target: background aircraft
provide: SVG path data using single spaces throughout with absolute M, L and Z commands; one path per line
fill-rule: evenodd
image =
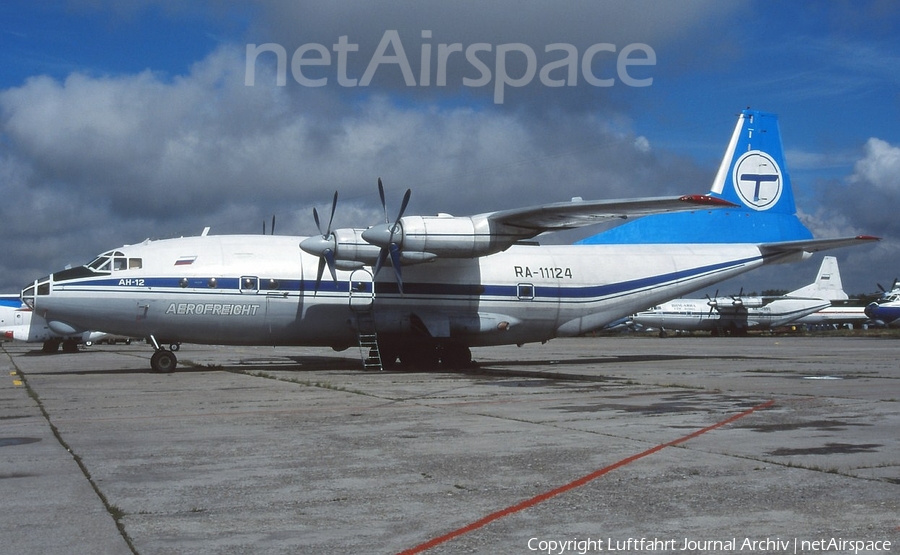
M 77 351 L 77 345 L 81 343 L 89 343 L 106 338 L 107 334 L 89 331 L 68 335 L 57 334 L 50 329 L 45 319 L 38 315 L 34 314 L 31 308 L 24 304 L 18 295 L 0 295 L 0 336 L 9 339 L 31 343 L 43 342 L 43 352 L 56 352 L 62 344 L 64 352 L 72 352 Z
M 815 283 L 790 293 L 795 296 L 820 297 L 831 301 L 831 305 L 794 321 L 791 323 L 813 327 L 837 327 L 849 324 L 854 327 L 863 325 L 870 319 L 865 313 L 865 308 L 859 300 L 849 298 L 843 288 L 840 272 L 836 258 L 825 256 Z
M 892 286 L 891 290 L 885 291 L 883 295 L 877 300 L 866 306 L 865 313 L 868 317 L 877 322 L 890 327 L 900 327 L 900 288 L 896 279 Z
M 741 295 L 700 299 L 681 298 L 670 301 L 633 315 L 633 323 L 645 327 L 659 328 L 661 337 L 669 330 L 698 331 L 710 331 L 713 335 L 736 334 L 743 333 L 750 329 L 766 329 L 781 326 L 821 312 L 831 307 L 831 299 L 847 299 L 847 295 L 843 292 L 836 259 L 832 257 L 824 257 L 816 279 L 813 283 L 782 296 L 745 296 Z
M 139 243 L 107 251 L 88 264 L 42 277 L 23 289 L 22 298 L 59 334 L 99 328 L 118 335 L 146 337 L 155 350 L 150 366 L 157 371 L 172 371 L 178 360 L 162 343 L 251 344 L 330 346 L 342 350 L 358 344 L 365 360 L 377 369 L 398 359 L 405 363 L 430 367 L 440 361 L 453 367 L 470 363 L 472 346 L 539 342 L 591 332 L 638 310 L 768 264 L 797 261 L 816 251 L 874 240 L 871 236 L 816 240 L 797 218 L 776 116 L 748 109 L 741 113 L 709 195 L 604 201 L 573 201 L 469 216 L 404 216 L 411 195 L 408 190 L 393 221 L 380 186 L 385 222 L 365 229 L 330 229 L 338 202 L 336 192 L 327 224 L 312 212 L 322 235 L 306 238 L 266 235 L 189 237 Z M 653 214 L 571 245 L 541 245 L 526 241 L 542 233 L 646 214 Z

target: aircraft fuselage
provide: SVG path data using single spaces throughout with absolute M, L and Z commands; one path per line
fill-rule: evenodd
M 402 295 L 388 270 L 383 270 L 373 285 L 371 267 L 337 273 L 336 283 L 327 276 L 315 287 L 318 259 L 297 249 L 302 237 L 261 236 L 202 236 L 146 242 L 109 251 L 91 265 L 58 272 L 34 283 L 22 295 L 57 333 L 97 329 L 120 335 L 155 338 L 164 343 L 243 344 L 329 346 L 339 350 L 357 344 L 358 317 L 362 312 L 374 316 L 379 335 L 399 341 L 427 338 L 470 346 L 526 343 L 582 334 L 651 305 L 760 266 L 764 259 L 755 245 L 620 245 L 514 246 L 501 253 L 473 259 L 444 259 L 404 268 Z

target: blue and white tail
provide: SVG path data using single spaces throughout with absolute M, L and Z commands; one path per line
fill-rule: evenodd
M 709 194 L 737 204 L 738 208 L 661 214 L 643 217 L 584 240 L 581 244 L 712 243 L 771 243 L 812 239 L 812 234 L 797 218 L 790 178 L 786 170 L 784 154 L 776 115 L 747 109 L 741 113 Z

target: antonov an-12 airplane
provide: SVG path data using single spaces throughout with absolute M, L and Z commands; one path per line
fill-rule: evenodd
M 99 255 L 94 261 L 35 280 L 22 290 L 22 299 L 59 334 L 98 329 L 114 334 L 147 338 L 155 350 L 150 365 L 156 371 L 171 371 L 177 364 L 175 355 L 160 345 L 181 343 L 328 346 L 340 350 L 359 345 L 366 360 L 376 369 L 396 361 L 426 367 L 440 362 L 453 367 L 471 362 L 471 347 L 535 342 L 587 333 L 642 309 L 768 264 L 801 260 L 811 252 L 874 240 L 866 236 L 816 240 L 797 218 L 775 115 L 748 110 L 741 113 L 709 195 L 602 201 L 573 201 L 469 216 L 403 216 L 410 196 L 408 190 L 396 219 L 364 229 L 332 229 L 313 214 L 322 235 L 310 237 L 210 235 L 151 241 L 119 247 Z M 542 245 L 526 242 L 539 234 L 639 215 L 648 215 L 572 245 Z
M 722 297 L 692 298 L 680 298 L 666 302 L 634 315 L 632 323 L 645 327 L 659 328 L 660 337 L 665 337 L 668 331 L 709 331 L 715 336 L 727 334 L 741 334 L 750 329 L 768 329 L 782 326 L 831 307 L 831 297 L 848 298 L 841 288 L 836 259 L 832 257 L 824 257 L 815 282 L 782 296 L 746 296 L 742 294 Z

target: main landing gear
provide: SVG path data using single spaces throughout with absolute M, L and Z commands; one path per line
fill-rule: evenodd
M 154 372 L 161 373 L 173 373 L 177 365 L 177 357 L 171 350 L 167 350 L 161 347 L 155 337 L 151 335 L 147 340 L 153 347 L 155 351 L 151 358 L 151 367 Z M 174 343 L 170 346 L 174 350 L 178 349 L 174 347 L 178 344 Z
M 440 367 L 455 370 L 463 369 L 471 366 L 472 362 L 471 350 L 465 345 L 454 343 L 448 343 L 440 344 L 433 341 L 426 340 L 411 344 L 402 344 L 398 342 L 386 342 L 380 345 L 382 362 L 386 369 L 394 367 L 398 361 L 403 368 L 414 370 L 436 370 Z

